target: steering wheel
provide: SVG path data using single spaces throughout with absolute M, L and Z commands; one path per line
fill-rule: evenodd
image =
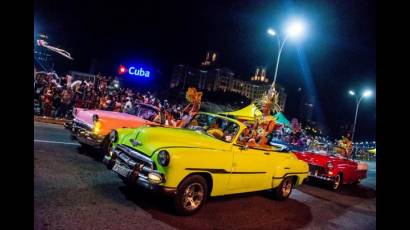
M 221 139 L 224 135 L 223 131 L 219 129 L 215 128 L 214 129 L 210 129 L 206 132 L 209 134 L 213 136 L 218 139 Z

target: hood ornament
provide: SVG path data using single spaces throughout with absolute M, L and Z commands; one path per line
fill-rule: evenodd
M 142 143 L 134 139 L 130 139 L 130 143 L 134 146 L 141 146 L 142 144 Z

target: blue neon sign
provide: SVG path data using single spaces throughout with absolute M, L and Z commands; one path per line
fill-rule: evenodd
M 128 73 L 130 75 L 138 76 L 148 78 L 150 77 L 150 71 L 141 67 L 130 66 L 129 68 L 124 67 L 126 66 L 120 65 L 118 72 L 121 75 Z

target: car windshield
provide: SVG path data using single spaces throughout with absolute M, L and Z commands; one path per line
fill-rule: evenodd
M 338 156 L 343 156 L 346 154 L 346 150 L 344 148 L 337 146 L 333 145 L 321 144 L 311 144 L 308 149 L 307 151 L 310 152 L 320 154 L 324 154 Z
M 146 120 L 153 121 L 155 121 L 154 120 L 158 114 L 158 112 L 155 108 L 145 105 L 141 104 L 137 104 L 132 110 L 128 112 L 128 113 L 139 117 Z
M 193 130 L 197 130 L 202 132 L 217 139 L 230 143 L 235 137 L 239 130 L 239 125 L 234 122 L 230 121 L 226 119 L 208 114 L 196 114 L 190 121 L 185 127 L 185 128 Z

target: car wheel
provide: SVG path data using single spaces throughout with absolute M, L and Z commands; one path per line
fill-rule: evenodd
M 339 190 L 342 184 L 343 180 L 343 178 L 341 174 L 339 174 L 335 176 L 333 180 L 331 185 L 331 189 L 335 191 Z
M 80 146 L 80 149 L 84 151 L 89 151 L 91 147 L 88 145 L 84 143 L 79 142 Z
M 105 157 L 105 155 L 102 160 L 105 165 L 106 165 L 107 169 L 111 170 L 115 164 L 115 161 L 111 160 L 107 160 Z
M 287 199 L 290 195 L 292 191 L 294 183 L 292 178 L 291 177 L 288 177 L 284 178 L 280 185 L 275 189 L 275 193 L 274 193 L 276 201 L 277 200 L 278 200 L 282 201 Z
M 208 188 L 206 180 L 202 176 L 198 175 L 192 175 L 183 180 L 183 181 L 178 187 L 177 195 L 174 198 L 174 206 L 178 214 L 183 215 L 190 215 L 194 213 L 200 209 L 204 203 L 208 194 Z

